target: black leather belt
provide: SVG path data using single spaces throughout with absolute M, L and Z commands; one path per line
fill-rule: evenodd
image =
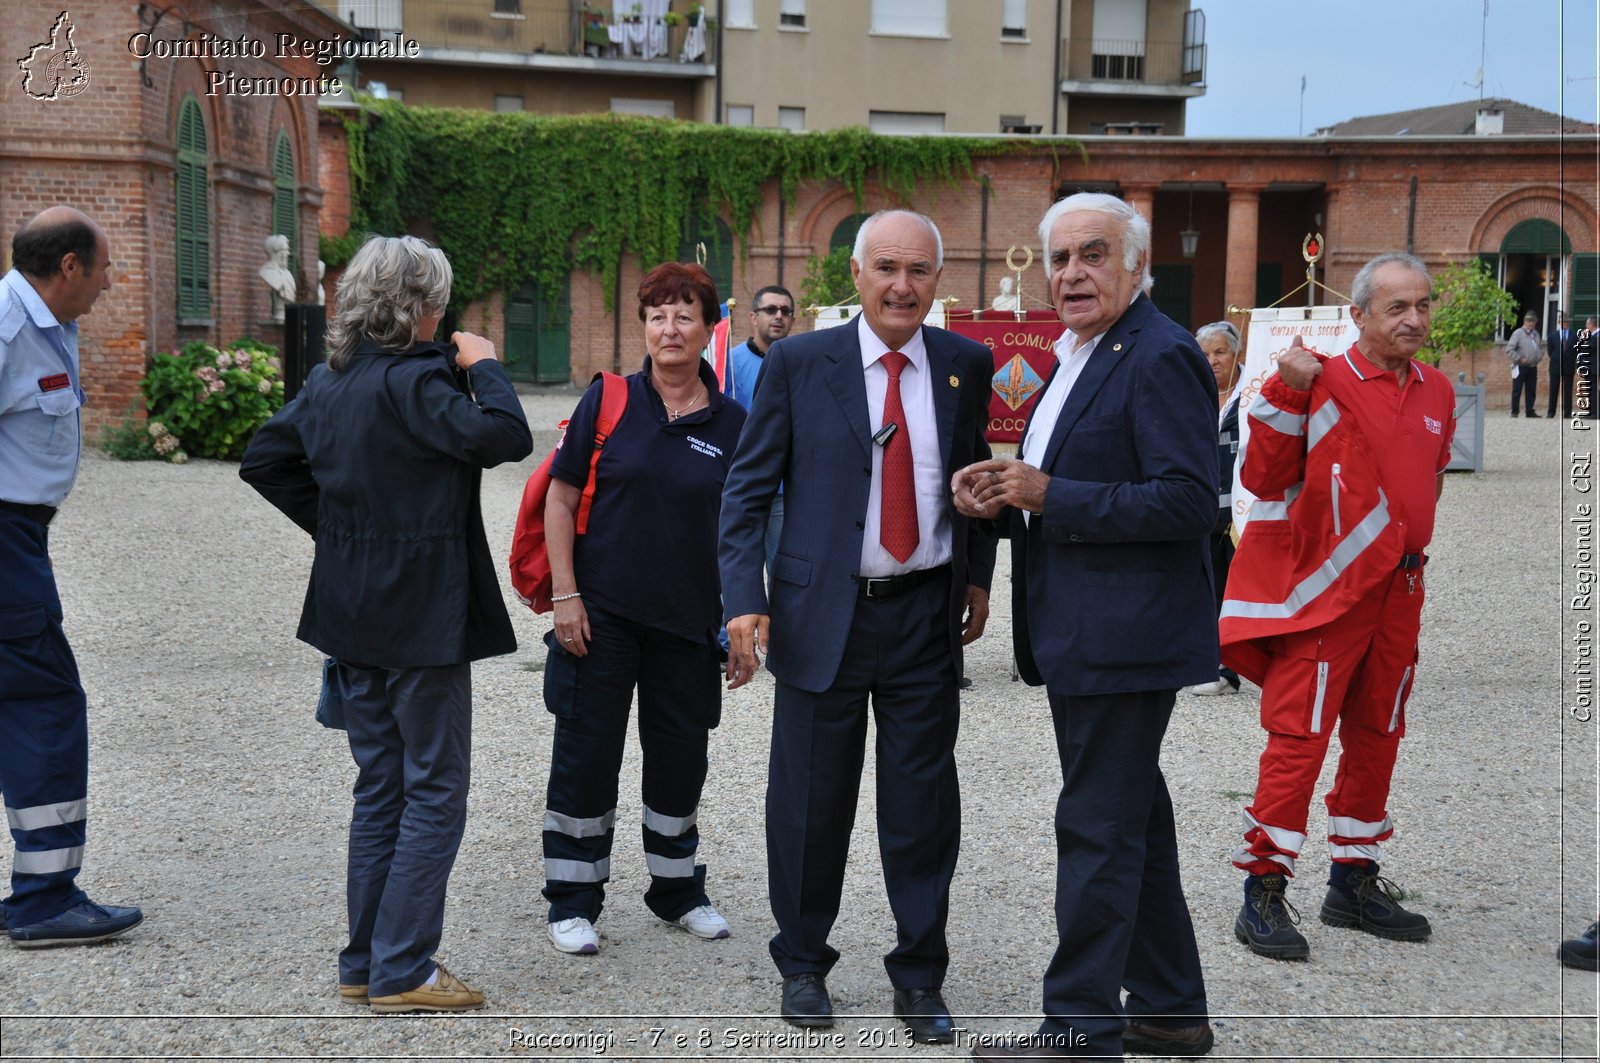
M 949 564 L 887 577 L 869 577 L 853 576 L 852 579 L 857 583 L 859 596 L 871 600 L 883 600 L 898 596 L 929 580 L 947 575 L 950 570 Z
M 1420 552 L 1403 554 L 1397 566 L 1401 570 L 1421 569 L 1427 561 L 1427 555 Z
M 57 508 L 45 505 L 17 503 L 0 499 L 0 508 L 20 515 L 45 526 L 49 524 L 57 512 Z

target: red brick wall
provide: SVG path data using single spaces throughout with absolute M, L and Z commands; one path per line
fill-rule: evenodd
M 274 34 L 285 31 L 310 40 L 334 36 L 339 25 L 311 8 L 285 12 L 248 0 L 193 0 L 179 10 L 168 0 L 145 4 L 96 3 L 72 5 L 73 43 L 88 66 L 89 82 L 77 96 L 45 101 L 28 98 L 14 65 L 0 71 L 0 239 L 9 266 L 9 241 L 17 226 L 45 206 L 63 202 L 81 208 L 107 231 L 114 265 L 111 288 L 81 325 L 82 378 L 90 402 L 85 415 L 89 427 L 119 418 L 135 398 L 149 355 L 196 338 L 222 344 L 246 334 L 279 343 L 278 330 L 261 324 L 267 315 L 266 288 L 254 273 L 266 259 L 261 244 L 271 228 L 272 150 L 280 128 L 291 136 L 299 190 L 299 256 L 304 294 L 315 279 L 320 188 L 315 97 L 207 96 L 206 71 L 231 68 L 241 77 L 314 77 L 324 69 L 307 60 L 274 58 Z M 208 137 L 212 313 L 209 319 L 181 324 L 176 317 L 174 188 L 176 120 L 180 103 L 192 91 L 201 105 Z M 142 64 L 129 50 L 130 37 L 146 29 L 163 41 L 181 37 L 186 17 L 191 30 L 263 41 L 267 58 L 151 58 Z M 8 0 L 0 6 L 0 36 L 19 57 L 30 44 L 45 41 L 64 6 L 54 0 Z

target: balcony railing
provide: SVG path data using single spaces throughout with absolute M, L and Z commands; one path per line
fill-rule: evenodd
M 1063 44 L 1067 57 L 1067 79 L 1077 81 L 1125 81 L 1151 85 L 1193 85 L 1205 81 L 1205 45 L 1176 42 L 1090 38 L 1065 40 Z
M 673 62 L 714 63 L 715 36 L 703 23 L 690 27 L 687 17 L 670 25 L 666 19 L 615 20 L 608 6 L 602 11 L 574 11 L 568 3 L 549 0 L 405 0 L 403 7 L 403 34 L 425 49 L 600 58 L 644 62 Z

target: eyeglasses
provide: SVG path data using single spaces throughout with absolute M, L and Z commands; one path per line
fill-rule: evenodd
M 775 316 L 793 317 L 795 313 L 794 307 L 776 305 L 769 305 L 755 308 L 755 312 L 771 316 Z

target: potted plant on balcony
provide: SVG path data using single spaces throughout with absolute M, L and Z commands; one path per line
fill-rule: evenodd
M 631 23 L 638 23 L 642 21 L 642 5 L 636 2 L 624 17 L 624 21 Z
M 674 28 L 684 23 L 684 15 L 674 11 L 668 10 L 663 16 L 663 20 L 666 26 L 670 28 Z
M 699 24 L 702 16 L 703 6 L 700 2 L 694 2 L 689 5 L 687 13 L 687 24 L 692 27 Z

